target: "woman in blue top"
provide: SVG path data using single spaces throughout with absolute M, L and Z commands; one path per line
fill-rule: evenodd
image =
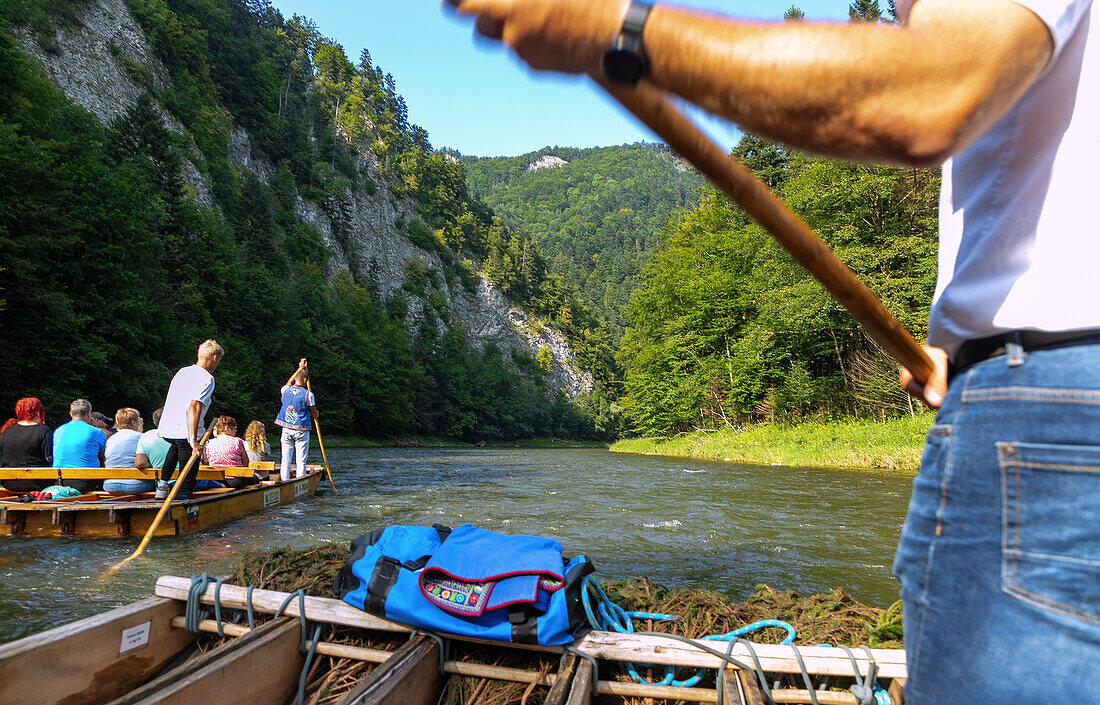
M 315 401 L 314 395 L 304 387 L 308 378 L 307 360 L 302 358 L 297 369 L 281 389 L 281 408 L 274 423 L 282 427 L 280 479 L 284 481 L 291 479 L 290 472 L 291 457 L 295 457 L 296 463 L 295 477 L 303 477 L 305 473 L 305 465 L 308 452 L 310 424 L 311 418 L 316 416 Z

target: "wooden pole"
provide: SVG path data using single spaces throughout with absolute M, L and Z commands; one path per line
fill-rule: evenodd
M 633 88 L 599 82 L 604 89 L 755 219 L 853 315 L 856 320 L 923 384 L 930 378 L 933 366 L 926 353 L 910 334 L 843 262 L 836 257 L 801 219 L 750 171 L 720 149 L 675 108 L 664 91 L 643 80 Z
M 322 454 L 325 469 L 329 480 L 333 490 L 336 490 L 329 466 L 316 416 L 311 414 L 320 449 Z M 309 378 L 307 375 L 306 382 L 307 392 L 312 396 L 312 392 Z
M 194 449 L 187 463 L 172 487 L 168 495 L 136 550 L 128 557 L 106 571 L 105 575 L 109 575 L 136 558 L 141 555 L 161 523 L 185 478 L 197 462 L 202 448 L 210 437 L 213 427 L 213 422 Z

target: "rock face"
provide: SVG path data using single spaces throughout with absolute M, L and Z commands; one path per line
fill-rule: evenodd
M 362 155 L 356 167 L 371 174 L 378 187 L 370 194 L 364 188 L 348 193 L 339 208 L 296 197 L 296 217 L 320 231 L 330 251 L 330 274 L 346 268 L 368 280 L 384 300 L 401 294 L 412 262 L 434 273 L 424 298 L 436 292 L 445 299 L 451 318 L 467 330 L 471 344 L 480 349 L 492 342 L 505 352 L 526 351 L 533 357 L 544 347 L 552 354 L 550 383 L 571 398 L 593 389 L 592 375 L 578 368 L 573 352 L 561 334 L 538 323 L 504 297 L 487 279 L 479 277 L 473 293 L 456 279 L 448 283 L 439 254 L 421 249 L 408 239 L 405 227 L 417 217 L 413 200 L 395 197 L 376 167 L 372 155 Z M 62 92 L 106 123 L 125 113 L 145 91 L 140 82 L 162 87 L 168 85 L 168 74 L 122 0 L 97 0 L 89 4 L 80 26 L 59 30 L 52 51 L 45 51 L 27 31 L 13 31 L 23 50 L 36 57 Z M 238 167 L 252 172 L 267 184 L 275 170 L 265 156 L 256 152 L 246 131 L 238 128 L 230 132 L 228 158 Z M 186 160 L 183 173 L 196 201 L 207 208 L 216 208 L 207 177 Z M 429 316 L 439 317 L 423 299 L 407 297 L 409 326 L 416 328 Z M 159 111 L 171 130 L 186 135 L 184 127 L 163 109 Z M 538 160 L 545 168 L 563 165 L 564 160 L 548 156 Z
M 527 171 L 536 171 L 545 168 L 554 168 L 566 165 L 568 162 L 556 156 L 550 155 L 545 155 L 528 165 Z

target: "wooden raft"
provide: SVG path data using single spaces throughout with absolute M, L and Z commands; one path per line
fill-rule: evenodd
M 43 502 L 21 503 L 17 501 L 18 493 L 0 491 L 0 535 L 57 536 L 77 536 L 101 538 L 118 538 L 144 535 L 151 525 L 163 502 L 153 498 L 153 493 L 114 495 L 103 492 L 93 492 L 74 497 Z M 230 488 L 196 491 L 192 499 L 173 502 L 169 515 L 159 526 L 155 536 L 175 536 L 201 531 L 241 516 L 313 496 L 321 480 L 322 468 L 318 465 L 308 465 L 306 477 L 285 482 L 275 479 L 237 489 Z M 97 468 L 93 469 L 62 469 L 70 478 L 95 479 L 93 472 L 108 478 L 126 477 L 125 472 L 139 479 L 154 479 L 151 470 Z M 212 468 L 200 472 L 199 478 L 219 479 L 228 476 L 251 476 L 254 468 Z M 37 473 L 50 473 L 46 477 L 56 478 L 57 468 L 22 469 L 4 468 L 0 478 L 15 470 L 26 473 L 20 478 L 34 478 Z
M 298 599 L 291 600 L 284 616 L 253 628 L 223 622 L 223 632 L 233 639 L 188 660 L 195 636 L 182 628 L 190 578 L 162 577 L 157 583 L 157 596 L 5 645 L 0 645 L 0 702 L 27 705 L 62 703 L 69 705 L 181 705 L 194 702 L 275 705 L 292 702 L 303 663 Z M 567 653 L 554 674 L 439 658 L 439 641 L 419 633 L 392 652 L 325 642 L 307 644 L 317 655 L 353 659 L 378 665 L 344 695 L 339 705 L 434 705 L 450 675 L 542 685 L 548 689 L 543 705 L 592 705 L 594 691 L 602 696 L 641 697 L 688 702 L 716 702 L 717 689 L 668 687 L 598 680 L 589 660 Z M 611 672 L 610 662 L 630 660 L 649 663 L 715 668 L 719 660 L 686 644 L 657 637 L 593 632 L 574 644 L 577 650 L 601 661 L 600 673 Z M 307 596 L 303 605 L 308 620 L 394 634 L 409 633 L 411 628 L 361 612 L 337 600 Z M 753 674 L 730 666 L 718 678 L 726 704 L 759 705 L 765 701 Z M 843 650 L 824 647 L 797 647 L 811 674 L 851 677 L 851 665 Z M 904 651 L 874 650 L 882 681 L 890 681 L 891 703 L 901 703 L 901 685 L 905 676 Z M 756 652 L 770 674 L 799 673 L 792 647 L 759 645 Z M 252 602 L 256 614 L 273 614 L 288 594 L 255 589 Z M 244 608 L 245 588 L 223 584 L 219 593 L 224 608 Z M 809 691 L 777 688 L 771 692 L 775 703 L 810 703 Z M 822 705 L 855 705 L 855 699 L 850 693 L 820 690 L 814 694 Z M 520 648 L 560 654 L 562 647 L 520 646 L 486 642 L 502 648 Z M 219 625 L 208 619 L 199 623 L 199 631 L 216 633 Z M 212 604 L 214 585 L 209 586 L 200 601 Z M 860 672 L 866 674 L 867 658 L 857 651 Z M 746 662 L 747 653 L 739 646 L 733 655 Z M 448 637 L 459 641 L 478 642 L 464 637 Z

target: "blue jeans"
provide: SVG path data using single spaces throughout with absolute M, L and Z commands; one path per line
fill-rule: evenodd
M 153 492 L 156 488 L 156 480 L 149 480 L 124 478 L 122 479 L 112 479 L 104 480 L 103 485 L 103 491 L 113 494 L 125 494 L 149 492 Z
M 1012 343 L 1007 354 L 972 366 L 955 377 L 928 437 L 893 568 L 901 582 L 908 667 L 906 702 L 912 705 L 1100 703 L 1100 338 L 1087 343 L 1027 351 Z
M 281 437 L 281 459 L 280 478 L 284 481 L 291 479 L 290 472 L 291 457 L 295 457 L 296 463 L 296 477 L 304 476 L 306 460 L 308 453 L 310 434 L 308 430 L 293 430 L 283 427 Z

